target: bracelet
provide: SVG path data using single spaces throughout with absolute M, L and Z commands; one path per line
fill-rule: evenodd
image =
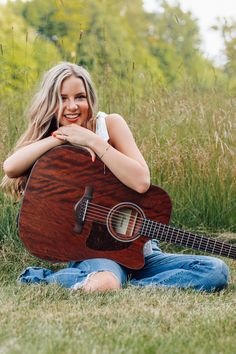
M 102 158 L 108 150 L 109 149 L 111 145 L 109 143 L 108 145 L 103 153 L 100 157 L 101 160 Z

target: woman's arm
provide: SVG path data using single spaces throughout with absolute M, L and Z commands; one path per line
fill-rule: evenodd
M 123 183 L 129 187 L 140 193 L 147 191 L 150 185 L 150 175 L 148 167 L 134 140 L 133 136 L 128 126 L 123 118 L 119 115 L 115 114 L 111 114 L 106 117 L 106 121 L 109 134 L 110 137 L 109 144 L 100 137 L 91 131 L 75 124 L 71 124 L 60 128 L 57 131 L 55 136 L 60 139 L 66 138 L 68 142 L 77 145 L 85 146 L 93 150 L 117 178 Z
M 40 156 L 52 148 L 62 144 L 64 142 L 50 136 L 41 140 L 35 142 L 23 147 L 16 151 L 4 161 L 3 165 L 3 169 L 6 175 L 11 178 L 16 178 L 22 176 L 34 163 Z
M 129 187 L 140 193 L 143 193 L 147 191 L 150 185 L 150 175 L 148 167 L 141 153 L 136 144 L 132 134 L 128 126 L 123 118 L 115 113 L 106 117 L 107 126 L 110 138 L 110 144 L 113 145 L 107 149 L 109 150 L 103 150 L 99 147 L 97 147 L 98 157 L 103 153 L 102 160 L 117 178 Z

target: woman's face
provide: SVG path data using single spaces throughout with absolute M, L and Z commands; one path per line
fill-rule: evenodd
M 62 108 L 62 112 L 60 118 L 59 116 L 59 121 L 60 125 L 64 126 L 72 123 L 77 124 L 81 126 L 86 126 L 86 123 L 89 117 L 89 104 L 88 104 L 86 91 L 82 80 L 74 76 L 71 76 L 63 81 L 61 88 Z M 58 116 L 58 109 L 56 113 Z

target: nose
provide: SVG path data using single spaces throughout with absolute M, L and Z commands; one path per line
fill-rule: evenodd
M 67 105 L 67 109 L 71 111 L 77 110 L 78 106 L 76 102 L 74 101 L 76 100 L 71 99 L 73 100 L 68 100 Z

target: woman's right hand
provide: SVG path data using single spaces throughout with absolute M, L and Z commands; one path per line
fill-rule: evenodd
M 53 136 L 64 143 L 69 143 L 75 146 L 77 146 L 81 147 L 85 149 L 90 153 L 92 160 L 92 162 L 95 162 L 96 156 L 95 152 L 88 146 L 86 144 L 87 140 L 88 142 L 91 135 L 93 138 L 94 134 L 97 137 L 93 132 L 88 129 L 79 126 L 74 124 L 70 124 L 72 125 L 64 127 L 66 126 L 61 127 L 56 131 L 52 133 L 52 137 Z

